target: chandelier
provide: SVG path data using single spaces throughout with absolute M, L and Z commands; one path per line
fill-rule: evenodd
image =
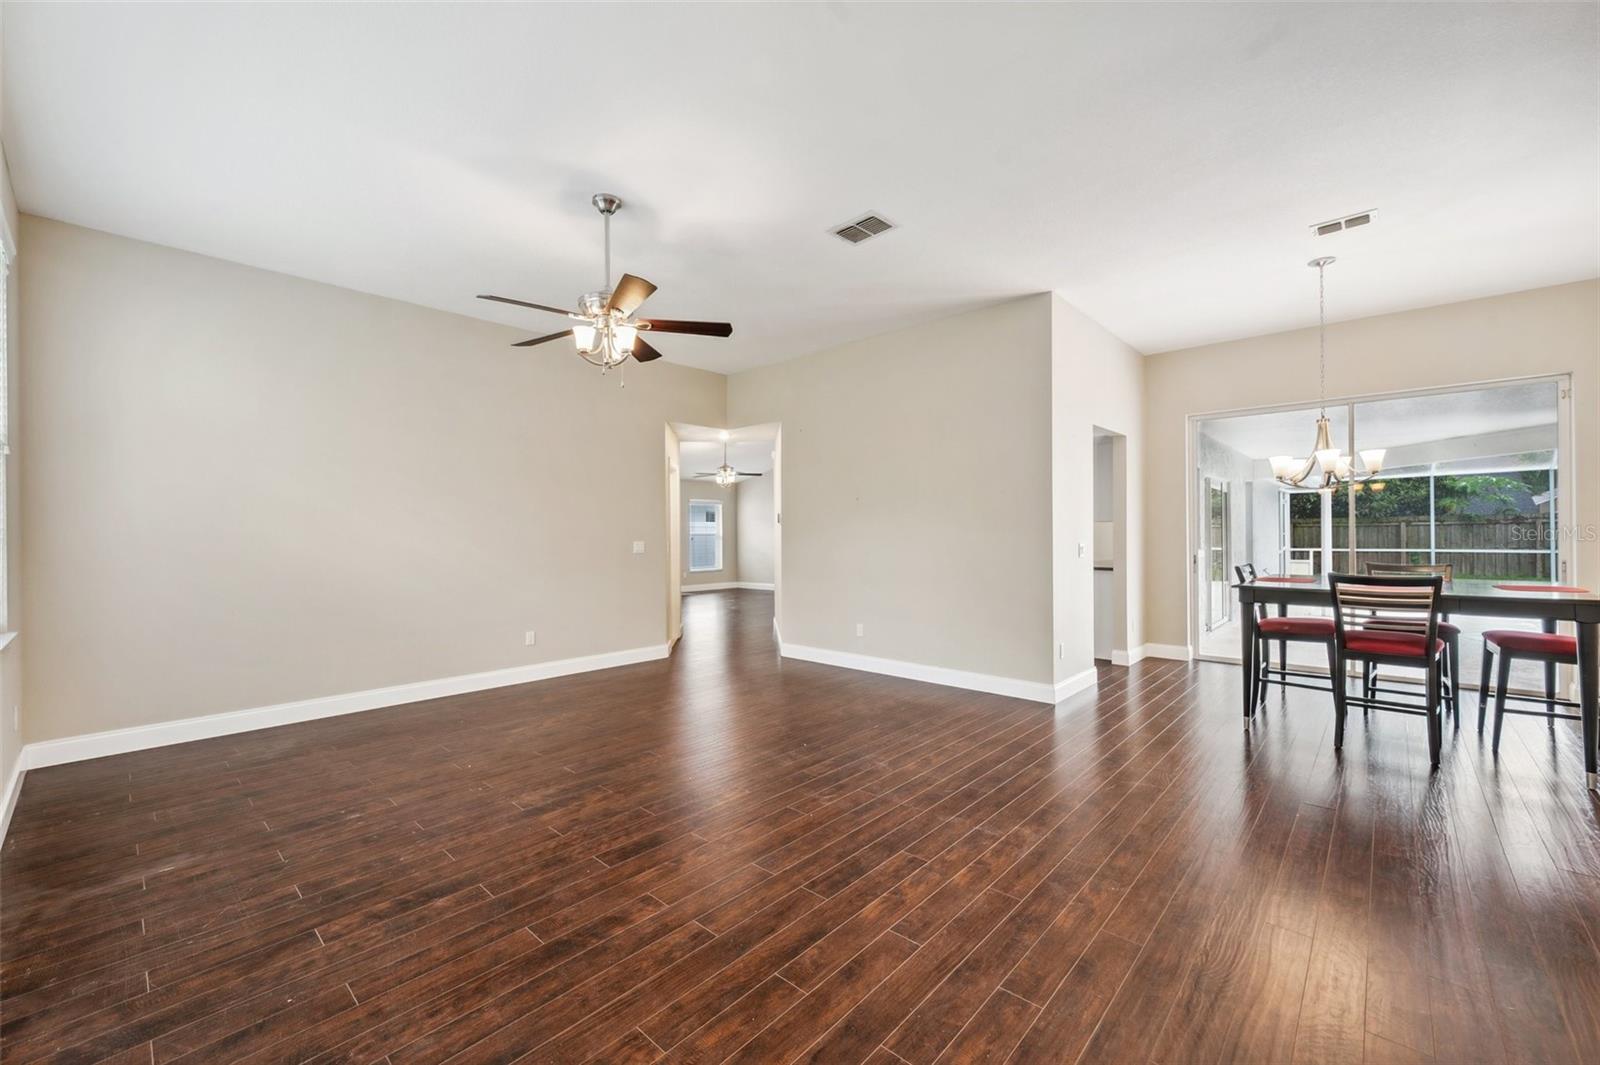
M 1350 484 L 1356 492 L 1369 484 L 1373 491 L 1383 491 L 1384 482 L 1374 479 L 1381 473 L 1386 450 L 1381 448 L 1359 451 L 1357 460 L 1346 456 L 1331 441 L 1329 420 L 1326 413 L 1326 351 L 1325 268 L 1336 260 L 1332 256 L 1315 258 L 1306 264 L 1318 270 L 1319 297 L 1319 416 L 1316 421 L 1315 441 L 1310 458 L 1304 460 L 1289 456 L 1274 456 L 1269 460 L 1275 480 L 1290 487 L 1313 487 L 1322 492 L 1332 492 L 1339 484 Z

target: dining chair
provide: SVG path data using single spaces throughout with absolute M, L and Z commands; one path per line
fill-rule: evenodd
M 1494 659 L 1498 654 L 1499 662 L 1496 687 L 1492 751 L 1498 755 L 1504 715 L 1508 713 L 1546 717 L 1552 727 L 1556 719 L 1581 720 L 1580 715 L 1558 713 L 1556 706 L 1578 708 L 1577 702 L 1555 697 L 1553 668 L 1547 668 L 1544 698 L 1508 695 L 1511 663 L 1518 659 L 1542 662 L 1548 667 L 1577 664 L 1577 637 L 1549 632 L 1531 632 L 1516 630 L 1491 630 L 1484 633 L 1484 651 L 1479 693 L 1478 731 L 1481 736 L 1485 722 L 1485 711 Z M 1505 707 L 1507 701 L 1543 703 L 1543 710 L 1526 710 Z
M 1439 625 L 1439 636 L 1444 640 L 1446 649 L 1442 669 L 1446 708 L 1455 718 L 1458 729 L 1460 720 L 1459 699 L 1460 644 L 1461 628 L 1449 620 L 1448 614 L 1441 614 Z M 1364 565 L 1367 575 L 1391 575 L 1432 574 L 1441 576 L 1446 585 L 1453 581 L 1453 563 L 1419 564 L 1369 562 Z M 1376 666 L 1366 668 L 1365 675 L 1366 693 L 1369 698 L 1378 691 Z
M 1273 616 L 1268 613 L 1266 604 L 1257 602 L 1254 607 L 1255 623 L 1257 632 L 1256 651 L 1259 667 L 1251 671 L 1251 704 L 1264 703 L 1268 685 L 1275 684 L 1281 687 L 1298 687 L 1327 692 L 1331 687 L 1306 683 L 1289 678 L 1306 676 L 1288 670 L 1287 643 L 1294 642 L 1321 644 L 1331 649 L 1334 632 L 1333 618 L 1318 616 Z M 1234 568 L 1241 584 L 1256 580 L 1255 567 L 1249 562 Z M 1280 665 L 1275 670 L 1271 665 L 1269 640 L 1279 643 Z
M 1438 767 L 1442 742 L 1441 720 L 1443 640 L 1439 638 L 1442 575 L 1358 575 L 1333 573 L 1328 576 L 1334 607 L 1335 637 L 1329 654 L 1335 707 L 1335 749 L 1342 749 L 1348 705 L 1353 702 L 1367 709 L 1380 709 L 1423 716 L 1427 719 L 1430 765 Z M 1423 669 L 1424 673 L 1424 699 L 1421 705 L 1397 702 L 1366 695 L 1354 700 L 1348 696 L 1345 673 L 1348 661 L 1370 664 Z

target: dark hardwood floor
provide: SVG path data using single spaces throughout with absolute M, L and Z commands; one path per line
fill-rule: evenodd
M 1333 757 L 1329 697 L 1296 690 L 1242 733 L 1234 668 L 1155 661 L 1103 672 L 1099 689 L 1055 708 L 776 658 L 769 593 L 722 592 L 687 599 L 684 640 L 672 660 L 30 772 L 0 863 L 0 1060 L 84 1062 L 790 1062 L 934 1065 L 947 1062 L 1600 1062 L 1600 807 L 1584 792 L 1576 728 L 1517 718 L 1496 764 L 1470 729 L 1449 737 L 1441 771 L 1430 776 L 1421 720 L 1386 714 L 1354 719 L 1343 760 Z

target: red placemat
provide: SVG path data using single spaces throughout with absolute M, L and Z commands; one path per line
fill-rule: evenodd
M 1501 590 L 1520 592 L 1539 592 L 1589 594 L 1591 589 L 1573 586 L 1548 585 L 1540 584 L 1495 584 L 1494 587 Z
M 1255 578 L 1256 582 L 1289 583 L 1316 583 L 1318 578 L 1311 576 L 1272 576 L 1268 575 Z

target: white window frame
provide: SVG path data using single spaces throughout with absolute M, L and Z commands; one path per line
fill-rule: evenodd
M 686 523 L 689 530 L 689 572 L 694 573 L 720 572 L 723 568 L 724 556 L 724 534 L 723 504 L 720 500 L 697 499 L 689 499 L 689 511 L 692 516 L 694 506 L 705 506 L 714 508 L 716 514 L 715 527 L 716 560 L 714 566 L 695 566 L 693 560 L 693 539 L 696 534 L 692 531 L 694 524 L 692 520 Z

